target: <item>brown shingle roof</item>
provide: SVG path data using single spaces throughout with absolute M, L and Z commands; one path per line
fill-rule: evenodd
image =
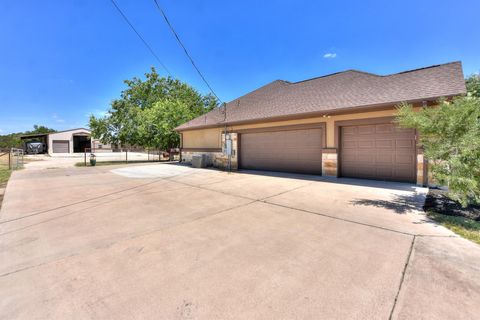
M 298 116 L 319 113 L 326 114 L 348 109 L 384 105 L 394 105 L 399 103 L 426 100 L 434 100 L 439 98 L 465 94 L 466 90 L 461 62 L 453 62 L 439 65 L 383 76 L 354 70 L 345 71 L 294 83 L 278 80 L 264 86 L 228 103 L 226 123 L 229 124 L 272 119 L 288 116 Z M 189 129 L 224 125 L 224 115 L 220 107 L 175 128 L 180 131 Z

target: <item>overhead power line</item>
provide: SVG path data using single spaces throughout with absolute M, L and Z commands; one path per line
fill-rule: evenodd
M 150 52 L 169 75 L 173 77 L 169 70 L 168 69 L 165 65 L 160 59 L 153 49 L 148 43 L 136 29 L 114 0 L 110 0 L 120 14 L 126 22 L 136 34 L 147 48 Z
M 177 33 L 174 29 L 161 6 L 159 4 L 157 0 L 153 0 L 158 10 L 163 17 L 168 26 L 174 35 L 176 39 L 179 44 L 183 49 L 186 55 L 190 61 L 193 66 L 196 70 L 204 82 L 212 93 L 218 100 L 219 102 L 223 104 L 223 102 L 218 96 L 208 82 L 202 73 L 197 66 L 193 59 L 180 39 Z

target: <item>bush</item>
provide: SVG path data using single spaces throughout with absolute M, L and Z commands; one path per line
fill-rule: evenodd
M 415 111 L 409 104 L 403 104 L 398 107 L 398 115 L 397 120 L 401 127 L 416 128 L 420 138 L 419 142 L 423 146 L 425 157 L 430 160 L 433 177 L 441 184 L 449 187 L 449 195 L 452 199 L 457 200 L 464 206 L 474 203 L 480 203 L 480 98 L 471 95 L 464 97 L 457 97 L 451 101 L 441 100 L 437 108 L 423 108 Z

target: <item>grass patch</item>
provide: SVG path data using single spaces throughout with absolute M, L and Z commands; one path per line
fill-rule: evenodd
M 1 166 L 0 164 L 0 188 L 1 188 L 5 187 L 9 179 L 11 174 L 11 170 L 9 170 L 9 168 L 5 166 Z
M 96 166 L 100 166 L 117 165 L 123 164 L 142 163 L 151 163 L 156 162 L 158 163 L 159 161 L 155 161 L 139 160 L 132 160 L 127 163 L 124 161 L 104 161 L 98 162 L 97 160 Z M 85 163 L 83 162 L 78 162 L 74 164 L 77 167 L 85 167 Z M 86 167 L 91 167 L 91 166 L 88 160 L 87 163 Z M 161 161 L 159 162 L 167 162 L 165 161 Z
M 451 230 L 457 234 L 463 237 L 480 245 L 480 222 L 468 218 L 457 216 L 452 216 L 440 214 L 430 210 L 427 212 L 427 216 L 441 224 L 443 226 Z

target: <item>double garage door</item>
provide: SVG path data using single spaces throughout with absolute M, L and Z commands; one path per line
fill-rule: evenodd
M 304 173 L 321 174 L 322 162 L 321 150 L 323 143 L 323 128 L 311 128 L 313 129 L 287 130 L 266 132 L 246 133 L 240 135 L 240 167 L 247 169 L 278 171 Z
M 414 129 L 407 129 L 401 128 L 391 123 L 378 124 L 355 126 L 346 126 L 340 128 L 340 175 L 348 177 L 409 182 L 415 182 L 416 166 L 415 133 Z
M 415 132 L 411 129 L 402 129 L 391 123 L 382 123 L 369 125 L 354 125 L 339 127 L 339 174 L 344 177 L 411 182 L 415 182 Z M 303 173 L 322 174 L 322 150 L 324 143 L 324 132 L 323 128 L 244 133 L 240 135 L 240 168 L 251 169 Z

